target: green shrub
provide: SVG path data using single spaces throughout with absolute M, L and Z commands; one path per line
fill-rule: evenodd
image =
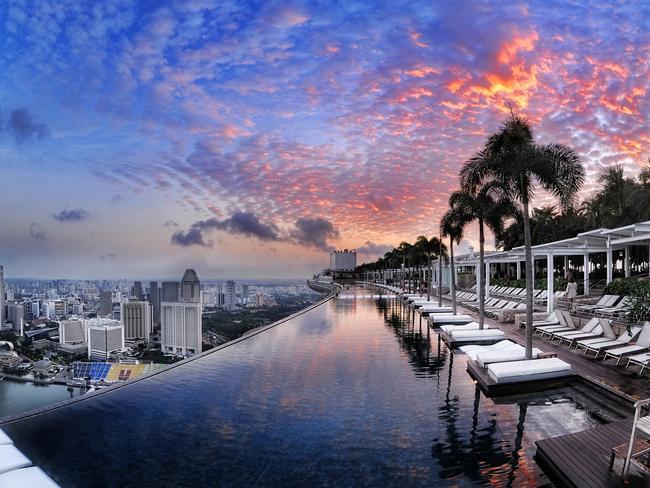
M 611 281 L 604 289 L 604 294 L 638 297 L 642 297 L 650 294 L 650 282 L 646 281 L 642 281 L 636 278 L 624 278 Z

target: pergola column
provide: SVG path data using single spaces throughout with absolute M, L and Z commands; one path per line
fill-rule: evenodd
M 487 260 L 485 263 L 485 290 L 484 294 L 485 300 L 489 299 L 490 295 L 490 264 Z
M 569 259 L 568 255 L 565 255 L 564 258 L 564 266 L 563 272 L 564 270 L 564 276 L 567 276 L 569 264 Z
M 516 279 L 519 280 L 521 279 L 521 261 L 519 260 L 517 260 L 516 265 Z
M 611 242 L 611 237 L 608 236 L 607 243 L 607 250 L 606 254 L 607 258 L 606 262 L 607 267 L 606 272 L 606 284 L 610 283 L 613 278 L 613 262 Z
M 475 274 L 476 278 L 477 292 L 480 285 L 480 262 L 477 262 L 475 265 Z
M 547 300 L 547 311 L 549 314 L 554 311 L 555 307 L 554 284 L 553 261 L 553 254 L 551 250 L 547 254 L 547 291 L 548 295 Z
M 625 277 L 628 278 L 630 277 L 630 247 L 629 245 L 625 247 L 624 264 L 624 269 Z
M 583 256 L 583 265 L 584 273 L 583 280 L 584 296 L 588 296 L 590 292 L 589 289 L 590 282 L 589 263 L 589 253 L 585 252 Z

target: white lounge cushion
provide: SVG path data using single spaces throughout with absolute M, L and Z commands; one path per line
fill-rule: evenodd
M 471 359 L 475 360 L 478 353 L 484 351 L 496 351 L 504 349 L 516 344 L 511 341 L 506 339 L 490 345 L 479 345 L 473 344 L 462 346 L 459 349 L 464 353 L 468 355 Z
M 444 331 L 449 333 L 453 331 L 462 330 L 479 330 L 479 324 L 473 321 L 465 324 L 456 324 L 442 325 L 440 328 Z M 487 329 L 487 323 L 484 328 Z
M 31 461 L 12 444 L 7 444 L 5 445 L 0 445 L 0 473 L 4 473 L 9 471 L 26 467 L 31 466 Z
M 476 356 L 476 360 L 480 367 L 484 368 L 488 364 L 500 362 L 520 361 L 525 359 L 525 347 L 515 344 L 515 345 L 502 350 L 494 351 L 479 352 Z M 536 358 L 543 352 L 536 348 L 533 348 L 532 353 L 532 358 Z
M 29 467 L 26 468 L 14 470 L 0 475 L 0 488 L 16 488 L 20 487 L 29 488 L 59 488 L 59 485 L 57 484 L 38 467 Z
M 452 339 L 461 341 L 480 340 L 499 340 L 505 337 L 503 331 L 496 329 L 485 329 L 483 330 L 466 330 L 454 331 L 450 333 Z
M 435 314 L 430 316 L 431 320 L 435 323 L 467 323 L 473 321 L 472 317 L 465 315 L 460 314 L 456 315 L 450 314 Z
M 512 383 L 554 378 L 569 375 L 571 371 L 571 365 L 568 363 L 558 358 L 545 358 L 540 359 L 495 363 L 488 365 L 487 369 L 489 377 L 497 383 Z
M 13 442 L 0 428 L 0 445 L 11 444 L 13 444 Z

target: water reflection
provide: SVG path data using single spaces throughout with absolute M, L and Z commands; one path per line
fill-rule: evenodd
M 596 404 L 606 401 L 593 393 L 569 388 L 496 402 L 484 396 L 467 374 L 465 356 L 452 354 L 416 313 L 394 298 L 368 299 L 336 300 L 254 337 L 141 382 L 56 411 L 4 426 L 22 450 L 65 487 L 88 486 L 91 479 L 99 486 L 159 486 L 160 480 L 167 486 L 239 486 L 243 484 L 276 486 L 387 485 L 514 486 L 535 485 L 540 475 L 533 460 L 536 439 L 583 429 L 614 413 Z

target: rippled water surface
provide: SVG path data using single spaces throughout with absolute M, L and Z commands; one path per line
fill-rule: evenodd
M 329 485 L 518 486 L 538 484 L 540 475 L 533 459 L 536 440 L 580 430 L 617 416 L 615 409 L 591 389 L 580 385 L 496 402 L 485 397 L 467 374 L 464 354 L 453 354 L 397 301 L 362 298 L 368 291 L 358 290 L 251 338 L 148 379 L 51 412 L 3 426 L 21 449 L 64 487 L 101 486 L 294 486 Z
M 44 385 L 27 382 L 18 382 L 5 379 L 0 382 L 0 418 L 16 414 L 47 405 L 63 401 L 81 394 L 79 388 L 69 388 L 64 385 L 54 384 Z

